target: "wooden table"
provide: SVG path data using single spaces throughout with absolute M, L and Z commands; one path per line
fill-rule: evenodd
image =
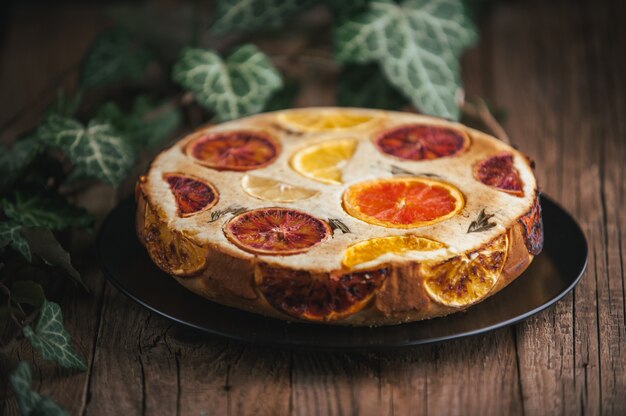
M 267 349 L 192 333 L 136 305 L 103 279 L 92 248 L 76 259 L 92 293 L 58 283 L 49 296 L 62 304 L 69 332 L 73 333 L 77 348 L 88 361 L 88 371 L 81 373 L 60 370 L 38 358 L 26 344 L 2 361 L 2 372 L 10 371 L 20 358 L 35 362 L 34 387 L 76 414 L 98 415 L 301 414 L 496 414 L 626 414 L 625 254 L 626 250 L 626 9 L 620 0 L 611 2 L 502 2 L 482 24 L 482 39 L 464 60 L 464 77 L 469 94 L 483 95 L 509 112 L 505 126 L 515 145 L 535 159 L 542 190 L 565 206 L 579 220 L 590 242 L 589 269 L 576 289 L 555 306 L 515 326 L 457 341 L 387 353 L 333 354 Z M 0 68 L 0 121 L 2 140 L 11 140 L 17 133 L 33 125 L 45 105 L 76 66 L 93 36 L 107 24 L 98 6 L 77 5 L 70 7 L 16 6 L 3 16 Z M 82 199 L 102 214 L 114 206 L 114 192 L 99 186 Z M 16 414 L 16 401 L 5 385 L 1 407 L 4 414 Z M 331 104 L 332 94 L 319 94 L 307 104 Z M 93 237 L 78 236 L 78 242 L 89 243 Z

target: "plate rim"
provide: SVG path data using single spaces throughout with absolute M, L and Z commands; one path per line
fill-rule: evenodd
M 167 313 L 144 301 L 128 290 L 116 279 L 103 258 L 103 231 L 112 221 L 114 212 L 120 209 L 124 205 L 133 203 L 133 196 L 128 196 L 120 202 L 107 214 L 98 231 L 96 241 L 99 262 L 104 275 L 113 286 L 125 295 L 141 306 L 163 317 L 183 326 L 206 334 L 249 344 L 278 348 L 319 351 L 333 351 L 356 352 L 390 350 L 394 350 L 423 345 L 436 344 L 449 341 L 471 337 L 514 325 L 531 317 L 554 305 L 572 291 L 582 278 L 587 270 L 589 258 L 589 247 L 587 237 L 579 223 L 562 205 L 546 195 L 542 193 L 540 203 L 546 201 L 554 206 L 570 220 L 582 237 L 585 258 L 575 279 L 563 290 L 546 302 L 528 311 L 509 319 L 481 328 L 438 337 L 398 341 L 392 344 L 361 345 L 311 345 L 297 340 L 285 341 L 260 338 L 254 335 L 249 337 L 232 333 L 227 333 L 190 322 Z M 314 325 L 306 323 L 283 321 L 287 325 Z M 230 308 L 203 298 L 203 300 L 226 308 Z M 379 328 L 389 328 L 385 327 L 363 327 L 374 331 Z M 277 320 L 276 318 L 266 317 L 258 315 L 265 319 Z M 248 312 L 232 308 L 240 312 Z M 446 316 L 438 318 L 445 320 Z M 189 295 L 196 295 L 190 291 Z

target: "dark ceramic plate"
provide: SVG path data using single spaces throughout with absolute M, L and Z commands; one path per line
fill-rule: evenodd
M 573 289 L 580 279 L 586 267 L 588 249 L 585 237 L 575 220 L 562 208 L 547 197 L 542 197 L 545 244 L 543 251 L 520 277 L 499 293 L 465 312 L 426 321 L 376 328 L 352 328 L 288 322 L 253 314 L 213 303 L 185 289 L 154 265 L 135 235 L 135 203 L 130 199 L 121 203 L 105 220 L 98 237 L 98 249 L 106 276 L 119 289 L 138 303 L 159 314 L 187 326 L 216 335 L 259 344 L 315 349 L 338 350 L 369 350 L 402 347 L 444 341 L 482 333 L 516 323 L 552 305 Z

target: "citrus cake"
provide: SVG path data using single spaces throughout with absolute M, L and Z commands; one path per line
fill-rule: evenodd
M 489 135 L 456 123 L 416 114 L 363 109 L 326 107 L 288 110 L 258 115 L 199 129 L 158 155 L 137 185 L 137 234 L 156 265 L 190 290 L 213 301 L 244 310 L 286 320 L 357 326 L 388 325 L 437 317 L 461 311 L 493 295 L 519 276 L 542 249 L 543 234 L 538 194 L 532 163 L 519 151 Z

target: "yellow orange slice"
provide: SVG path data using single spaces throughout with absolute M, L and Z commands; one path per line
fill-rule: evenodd
M 442 262 L 426 262 L 422 263 L 420 270 L 424 279 L 424 287 L 431 298 L 441 304 L 454 307 L 463 307 L 474 303 L 484 298 L 494 287 L 506 261 L 508 250 L 508 236 L 503 234 L 480 249 L 470 253 L 457 256 Z
M 343 201 L 344 209 L 352 216 L 371 224 L 394 228 L 412 228 L 436 223 L 450 218 L 458 213 L 464 207 L 464 199 L 462 193 L 454 186 L 446 182 L 429 179 L 412 177 L 399 177 L 394 178 L 370 180 L 353 185 L 343 194 Z
M 291 130 L 304 131 L 328 131 L 352 128 L 359 128 L 368 125 L 376 120 L 377 116 L 349 110 L 334 110 L 304 109 L 302 110 L 297 110 L 281 113 L 278 117 L 279 122 Z
M 443 243 L 426 238 L 410 234 L 408 235 L 391 236 L 369 239 L 355 244 L 349 247 L 345 253 L 342 261 L 343 265 L 350 268 L 356 265 L 374 260 L 387 253 L 399 254 L 411 251 L 431 251 L 446 247 Z
M 303 148 L 295 152 L 290 161 L 291 167 L 297 172 L 306 177 L 323 183 L 332 184 L 338 184 L 342 183 L 342 174 L 343 170 L 355 152 L 357 145 L 357 139 L 338 139 L 317 143 Z
M 251 175 L 244 175 L 241 184 L 245 192 L 254 197 L 263 200 L 278 202 L 292 202 L 309 198 L 319 193 L 315 190 L 293 185 L 273 179 Z

